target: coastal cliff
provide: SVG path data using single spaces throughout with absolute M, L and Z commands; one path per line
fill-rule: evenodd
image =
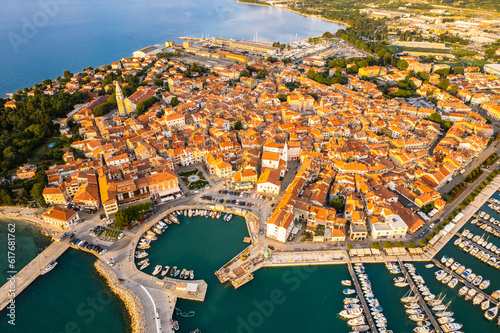
M 131 318 L 131 333 L 143 333 L 148 331 L 147 325 L 145 308 L 138 296 L 134 293 L 130 289 L 120 282 L 116 274 L 108 266 L 108 265 L 101 260 L 97 260 L 94 265 L 97 271 L 106 279 L 108 284 L 114 293 L 118 295 L 123 301 Z

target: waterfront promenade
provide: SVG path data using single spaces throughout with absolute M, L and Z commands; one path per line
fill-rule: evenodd
M 9 293 L 14 292 L 15 298 L 36 279 L 47 265 L 53 260 L 55 260 L 67 250 L 69 246 L 68 240 L 61 241 L 63 242 L 55 241 L 50 245 L 19 272 L 15 274 L 14 285 L 11 286 L 11 282 L 7 281 L 0 289 L 0 311 L 6 307 L 10 301 Z

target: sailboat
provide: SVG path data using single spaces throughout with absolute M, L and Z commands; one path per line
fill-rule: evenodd
M 492 320 L 497 316 L 498 312 L 498 305 L 496 306 L 491 308 L 485 312 L 485 318 L 489 320 Z
M 490 298 L 489 298 L 481 303 L 481 308 L 484 312 L 485 311 L 489 308 L 490 304 L 490 301 L 491 295 Z

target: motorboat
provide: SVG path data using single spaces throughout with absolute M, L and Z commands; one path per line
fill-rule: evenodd
M 448 323 L 441 326 L 444 331 L 447 332 L 454 332 L 462 328 L 463 326 L 462 324 L 456 323 Z
M 425 268 L 433 268 L 434 266 L 434 264 L 430 263 L 428 264 L 427 265 L 426 263 Z
M 350 286 L 352 285 L 352 281 L 350 280 L 342 280 L 341 283 L 343 286 Z
M 359 302 L 359 299 L 357 298 L 345 298 L 344 300 L 344 304 L 355 304 Z
M 177 266 L 173 266 L 172 270 L 170 271 L 170 275 L 172 278 L 175 274 L 177 270 Z
M 147 256 L 149 254 L 146 251 L 142 250 L 138 251 L 136 251 L 135 256 L 137 258 L 143 258 Z
M 468 292 L 469 288 L 466 286 L 464 286 L 460 288 L 458 292 L 459 296 L 463 296 Z
M 166 266 L 162 269 L 161 276 L 165 276 L 168 272 L 170 268 L 170 266 Z
M 483 281 L 483 277 L 481 275 L 477 275 L 475 279 L 472 282 L 473 285 L 475 286 L 479 286 L 482 281 Z
M 449 256 L 445 254 L 441 259 L 441 263 L 444 264 L 445 264 L 450 257 Z
M 355 290 L 353 289 L 344 289 L 343 292 L 343 294 L 348 295 L 354 294 L 355 292 Z
M 413 314 L 415 315 L 410 315 L 409 319 L 413 321 L 422 321 L 426 319 L 426 316 L 423 314 Z
M 146 263 L 145 261 L 145 263 L 141 265 L 139 269 L 142 270 L 149 266 L 150 264 L 148 260 Z
M 363 316 L 358 316 L 356 317 L 351 319 L 347 321 L 347 324 L 350 326 L 357 326 L 361 325 L 366 324 L 365 320 Z
M 162 270 L 163 266 L 161 265 L 156 265 L 154 270 L 152 274 L 155 275 L 157 275 Z
M 483 302 L 485 298 L 483 294 L 479 293 L 473 298 L 472 302 L 473 300 L 473 305 L 478 305 L 482 303 Z
M 53 260 L 43 269 L 43 271 L 39 274 L 43 275 L 49 272 L 55 268 L 55 267 L 58 263 L 57 261 Z
M 174 274 L 174 277 L 179 277 L 179 275 L 181 271 L 180 269 L 177 269 Z
M 191 270 L 189 272 L 189 277 L 192 281 L 194 278 L 194 272 L 195 271 Z
M 342 318 L 347 319 L 352 319 L 357 317 L 361 315 L 363 312 L 362 308 L 353 308 L 355 309 L 342 310 L 339 314 Z
M 145 263 L 149 261 L 149 258 L 145 258 L 147 259 L 144 259 L 139 262 L 138 261 L 138 266 L 141 266 Z
M 484 315 L 485 315 L 485 318 L 489 320 L 493 320 L 497 315 L 498 313 L 498 305 L 487 310 Z
M 399 287 L 405 287 L 409 285 L 409 283 L 407 282 L 398 282 L 394 283 L 394 286 Z
M 490 280 L 484 280 L 480 283 L 479 288 L 479 289 L 483 290 L 489 287 L 490 283 Z
M 448 284 L 449 287 L 453 289 L 454 288 L 455 288 L 458 283 L 459 282 L 457 278 L 453 278 Z
M 453 258 L 449 258 L 445 263 L 446 268 L 447 267 L 449 267 L 454 263 L 454 259 Z
M 444 316 L 446 317 L 441 317 L 437 319 L 438 323 L 442 325 L 442 324 L 451 323 L 455 321 L 456 320 L 452 317 L 450 316 Z
M 457 261 L 456 261 L 451 265 L 450 269 L 453 271 L 454 271 L 460 267 L 460 263 Z

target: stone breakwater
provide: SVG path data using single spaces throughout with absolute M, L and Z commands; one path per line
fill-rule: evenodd
M 137 295 L 129 288 L 120 282 L 115 272 L 110 269 L 106 263 L 101 260 L 97 260 L 94 265 L 97 271 L 106 279 L 108 284 L 114 293 L 118 295 L 123 301 L 131 318 L 131 333 L 141 333 L 148 332 L 145 308 Z

